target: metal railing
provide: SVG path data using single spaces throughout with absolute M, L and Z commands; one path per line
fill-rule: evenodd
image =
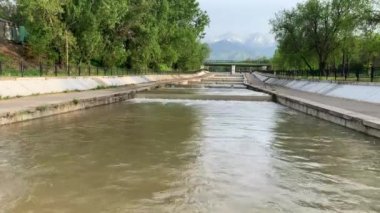
M 324 80 L 340 82 L 340 81 L 355 82 L 380 82 L 380 67 L 372 67 L 372 68 L 360 70 L 355 70 L 345 71 L 334 69 L 336 70 L 328 70 L 324 72 L 320 72 L 319 70 L 280 70 L 268 72 L 263 72 L 268 74 L 272 74 L 276 76 L 291 79 L 299 79 L 320 80 Z
M 0 78 L 11 77 L 58 77 L 81 76 L 119 76 L 132 75 L 153 74 L 157 75 L 174 74 L 191 74 L 199 71 L 166 71 L 144 70 L 133 70 L 120 67 L 105 67 L 89 65 L 71 65 L 67 66 L 65 65 L 44 63 L 42 62 L 35 64 L 27 63 L 23 61 L 16 62 L 2 61 L 0 59 Z

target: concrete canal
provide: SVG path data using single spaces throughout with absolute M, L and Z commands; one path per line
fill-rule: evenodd
M 122 103 L 6 126 L 0 128 L 0 212 L 199 212 L 316 212 L 323 211 L 380 212 L 380 147 L 378 139 L 299 113 L 266 100 L 266 95 L 242 89 L 215 89 L 164 89 L 143 94 L 140 98 Z M 257 101 L 246 101 L 244 97 L 257 97 Z

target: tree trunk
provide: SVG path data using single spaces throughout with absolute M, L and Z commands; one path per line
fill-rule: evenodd
M 320 78 L 325 72 L 326 66 L 326 62 L 322 60 L 319 62 L 319 70 Z
M 309 69 L 310 71 L 314 71 L 313 70 L 310 64 L 304 56 L 301 56 L 302 59 Z
M 345 53 L 343 51 L 342 58 L 342 64 L 341 77 L 344 77 L 342 76 L 346 77 L 345 68 L 345 61 L 346 61 L 345 57 Z
M 330 74 L 331 70 L 331 65 L 329 65 L 326 70 L 326 76 L 325 74 L 326 79 L 327 81 Z

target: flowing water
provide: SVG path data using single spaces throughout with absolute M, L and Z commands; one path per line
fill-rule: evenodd
M 191 212 L 380 212 L 380 140 L 293 111 L 271 102 L 258 102 L 136 99 L 128 102 L 13 125 L 0 128 L 0 212 Z

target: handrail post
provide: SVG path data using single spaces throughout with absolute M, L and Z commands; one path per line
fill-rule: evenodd
M 21 60 L 20 65 L 20 71 L 21 77 L 24 77 L 23 62 Z
M 360 81 L 360 74 L 358 70 L 355 71 L 357 83 L 358 82 Z
M 41 61 L 39 64 L 39 74 L 41 78 L 43 74 L 43 66 Z
M 2 76 L 3 70 L 2 65 L 2 61 L 0 61 L 0 76 Z
M 58 72 L 58 68 L 56 63 L 55 62 L 54 73 L 57 78 Z

